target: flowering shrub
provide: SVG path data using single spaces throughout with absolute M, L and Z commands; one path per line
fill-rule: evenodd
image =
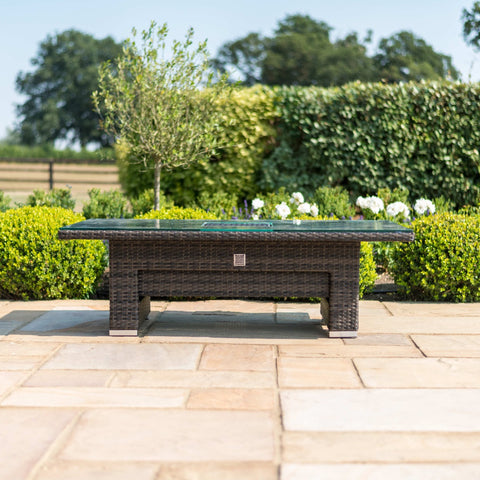
M 414 207 L 415 212 L 419 215 L 430 214 L 436 213 L 435 212 L 435 205 L 429 200 L 421 198 L 416 201 Z
M 410 216 L 410 211 L 408 206 L 402 202 L 398 201 L 388 205 L 386 209 L 386 214 L 390 217 L 397 218 L 400 220 L 408 220 Z
M 284 220 L 290 215 L 291 211 L 287 204 L 284 202 L 280 203 L 282 204 L 276 205 L 275 209 L 276 213 L 276 214 L 282 218 L 282 220 Z
M 293 192 L 291 199 L 290 197 L 290 202 L 291 204 L 295 203 L 298 205 L 299 205 L 304 202 L 304 198 L 303 194 L 299 192 L 295 192 L 294 194 Z
M 404 201 L 398 200 L 399 197 L 406 198 L 406 192 L 401 190 L 391 192 L 389 189 L 383 189 L 378 191 L 385 196 L 385 202 L 379 197 L 374 196 L 368 197 L 358 197 L 356 201 L 356 205 L 360 210 L 362 215 L 367 219 L 387 219 L 402 222 L 406 222 L 410 221 L 411 208 Z M 419 216 L 433 214 L 436 210 L 434 203 L 428 199 L 421 198 L 415 202 L 413 209 Z
M 304 214 L 309 214 L 311 211 L 311 205 L 308 203 L 303 203 L 299 205 L 297 209 L 299 213 Z
M 379 213 L 384 210 L 384 204 L 383 200 L 376 196 L 364 197 L 359 196 L 356 201 L 356 205 L 361 209 L 365 216 L 370 216 L 371 214 L 375 215 Z
M 266 203 L 262 200 L 258 198 L 255 198 L 252 202 L 252 206 L 253 210 L 257 211 L 258 210 L 262 208 L 265 204 Z

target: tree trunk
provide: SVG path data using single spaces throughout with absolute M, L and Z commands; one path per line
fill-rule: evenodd
M 154 176 L 154 210 L 159 210 L 160 208 L 160 191 L 161 169 L 161 164 L 158 162 L 155 163 Z

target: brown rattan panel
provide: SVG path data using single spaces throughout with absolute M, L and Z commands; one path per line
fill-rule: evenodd
M 209 271 L 210 272 L 174 270 L 176 271 L 139 271 L 138 286 L 140 295 L 155 296 L 211 296 L 221 298 L 233 298 L 237 297 L 256 298 L 294 296 L 292 297 L 328 296 L 329 291 L 328 287 L 329 283 L 328 274 L 319 272 L 253 272 L 249 271 L 235 272 Z

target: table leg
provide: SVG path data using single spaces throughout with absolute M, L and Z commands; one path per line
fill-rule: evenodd
M 321 308 L 322 314 L 326 321 L 329 331 L 329 337 L 340 338 L 355 338 L 357 334 L 359 322 L 359 302 L 358 291 L 359 293 L 360 243 L 356 244 L 351 244 L 345 247 L 342 259 L 330 274 L 330 290 L 328 299 L 322 300 Z
M 150 311 L 150 297 L 146 296 L 141 298 L 138 292 L 138 271 L 129 261 L 132 255 L 130 251 L 128 242 L 123 242 L 109 241 L 110 270 L 109 288 L 110 306 L 110 336 L 137 336 L 141 324 L 147 317 Z
M 134 336 L 138 335 L 138 331 L 141 324 L 147 317 L 150 311 L 150 297 L 146 296 L 142 298 L 139 297 L 137 283 L 137 275 L 136 274 L 111 275 L 110 280 L 110 335 L 115 336 Z

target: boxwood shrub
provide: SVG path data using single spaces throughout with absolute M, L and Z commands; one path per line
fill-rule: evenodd
M 52 299 L 85 298 L 95 291 L 96 285 L 106 265 L 106 251 L 102 242 L 81 240 L 64 241 L 57 239 L 58 228 L 83 220 L 82 216 L 69 210 L 58 207 L 35 207 L 27 206 L 0 214 L 0 283 L 3 294 L 11 298 L 28 299 Z
M 415 233 L 415 241 L 410 243 L 398 243 L 393 245 L 390 268 L 397 284 L 403 287 L 406 295 L 411 299 L 461 302 L 480 301 L 480 263 L 479 259 L 480 245 L 480 215 L 465 215 L 449 213 L 420 218 L 411 223 Z

